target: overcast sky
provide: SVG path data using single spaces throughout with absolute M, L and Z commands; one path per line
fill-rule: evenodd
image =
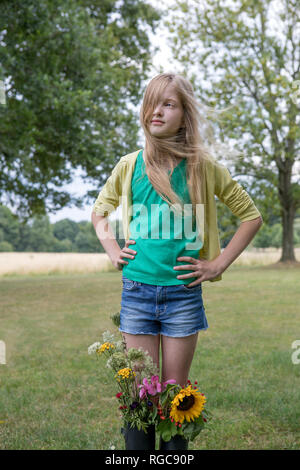
M 157 31 L 155 35 L 151 34 L 150 36 L 153 46 L 159 46 L 159 51 L 153 56 L 152 67 L 148 75 L 149 80 L 158 73 L 161 65 L 166 72 L 170 69 L 176 68 L 174 60 L 172 63 L 172 57 L 165 35 L 166 31 L 162 24 L 157 27 Z M 67 207 L 53 214 L 49 214 L 50 222 L 53 223 L 65 218 L 69 218 L 77 222 L 84 220 L 91 221 L 91 213 L 93 202 L 83 208 L 85 209 L 79 209 L 75 207 Z M 64 190 L 67 190 L 74 195 L 79 196 L 84 195 L 88 190 L 96 188 L 93 185 L 84 183 L 80 176 L 80 170 L 74 174 L 76 174 L 72 183 L 64 186 Z M 148 3 L 153 5 L 154 7 L 161 5 L 161 1 L 155 0 L 148 0 Z M 117 208 L 119 209 L 114 213 L 112 218 L 121 214 L 121 208 Z M 173 3 L 173 0 L 168 0 L 166 3 L 170 5 Z

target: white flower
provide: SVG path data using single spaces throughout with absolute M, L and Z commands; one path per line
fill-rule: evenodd
M 103 338 L 103 342 L 107 342 L 114 343 L 115 341 L 115 335 L 108 330 L 104 332 L 102 336 Z
M 101 343 L 100 342 L 96 342 L 94 343 L 88 347 L 88 354 L 90 355 L 96 353 L 96 351 L 101 345 Z
M 116 351 L 121 352 L 125 351 L 124 350 L 124 344 L 122 340 L 118 341 L 117 340 L 115 344 L 116 350 Z

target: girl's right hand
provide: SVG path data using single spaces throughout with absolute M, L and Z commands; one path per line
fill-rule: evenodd
M 122 258 L 124 257 L 132 259 L 134 259 L 135 255 L 136 255 L 136 251 L 132 250 L 133 249 L 128 248 L 130 244 L 134 244 L 136 243 L 135 240 L 126 240 L 125 245 L 120 251 L 119 256 L 117 260 L 113 262 L 113 264 L 118 270 L 122 270 L 124 265 L 124 264 L 128 264 L 128 261 L 123 260 Z

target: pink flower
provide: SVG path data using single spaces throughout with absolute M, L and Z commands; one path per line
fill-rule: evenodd
M 146 385 L 139 385 L 140 390 L 139 393 L 139 397 L 142 399 L 146 398 L 147 394 L 147 390 Z
M 152 376 L 151 378 L 151 382 L 149 383 L 146 377 L 143 380 L 143 385 L 139 385 L 140 390 L 139 395 L 141 399 L 145 398 L 148 394 L 153 396 L 162 391 L 162 387 L 158 376 Z
M 166 385 L 169 384 L 176 384 L 176 380 L 172 379 L 170 379 L 164 382 L 163 383 L 163 387 L 166 388 Z
M 157 376 L 152 376 L 151 378 L 151 382 L 154 387 L 155 389 L 156 387 L 156 393 L 160 393 L 162 391 L 162 387 L 160 382 L 159 381 L 159 377 Z

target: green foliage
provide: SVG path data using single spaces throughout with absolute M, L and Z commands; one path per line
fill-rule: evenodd
M 174 422 L 172 422 L 168 419 L 169 420 L 164 420 L 159 423 L 157 427 L 157 431 L 160 436 L 161 434 L 162 439 L 167 442 L 170 441 L 171 438 L 177 434 L 179 434 L 176 426 Z
M 9 209 L 0 205 L 0 233 L 1 251 L 36 252 L 88 252 L 94 253 L 105 252 L 97 237 L 93 226 L 91 222 L 81 222 L 77 223 L 71 220 L 67 219 L 51 224 L 48 216 L 39 216 L 33 218 L 26 223 L 18 221 L 17 217 L 13 215 Z
M 9 242 L 12 246 L 16 246 L 20 241 L 19 222 L 18 217 L 13 214 L 6 206 L 0 205 L 0 241 L 4 241 Z
M 294 241 L 296 245 L 299 245 L 300 243 L 300 217 L 299 217 L 295 219 L 294 228 Z
M 110 317 L 113 323 L 116 327 L 119 327 L 120 325 L 120 312 L 118 312 L 114 314 Z
M 95 252 L 99 251 L 99 247 L 100 243 L 96 235 L 95 230 L 91 222 L 84 221 L 78 223 L 79 228 L 79 232 L 77 234 L 75 238 L 74 244 L 77 248 L 77 251 L 85 253 L 91 252 Z
M 220 240 L 220 244 L 221 248 L 225 248 L 230 241 L 236 231 L 238 227 L 239 223 L 238 219 L 233 214 L 226 205 L 217 200 L 216 204 L 217 208 L 217 216 L 218 214 L 217 220 L 219 232 Z
M 170 33 L 170 43 L 174 58 L 180 63 L 181 68 L 192 82 L 200 103 L 208 107 L 207 116 L 212 118 L 217 140 L 225 144 L 218 153 L 218 158 L 232 169 L 237 178 L 245 176 L 249 179 L 250 193 L 261 212 L 264 220 L 271 225 L 269 214 L 278 216 L 283 212 L 289 215 L 283 221 L 284 226 L 282 244 L 283 250 L 287 251 L 293 218 L 300 206 L 299 164 L 300 158 L 299 94 L 300 72 L 298 51 L 300 47 L 300 36 L 294 33 L 294 27 L 299 21 L 299 2 L 295 0 L 278 2 L 278 10 L 274 9 L 272 0 L 222 2 L 210 1 L 201 3 L 194 0 L 186 0 L 177 4 L 169 13 L 165 23 Z M 231 150 L 236 147 L 242 154 L 236 157 Z M 212 108 L 223 112 L 219 114 L 211 113 Z M 291 32 L 280 36 L 278 30 Z
M 74 243 L 76 236 L 77 235 L 79 231 L 79 227 L 77 223 L 69 219 L 63 219 L 59 221 L 58 221 L 53 224 L 53 233 L 56 238 L 61 241 L 67 239 Z
M 271 226 L 264 224 L 259 231 L 253 241 L 253 246 L 261 248 L 272 247 L 279 248 L 282 244 L 282 228 L 281 224 L 277 223 Z
M 104 250 L 96 235 L 95 230 L 91 222 L 85 221 L 79 222 L 75 222 L 67 218 L 51 224 L 48 216 L 35 217 L 26 223 L 22 223 L 8 208 L 0 205 L 0 251 L 37 252 L 68 252 L 91 253 L 103 253 Z M 252 242 L 253 246 L 262 248 L 269 247 L 280 247 L 282 242 L 282 226 L 278 221 L 278 217 L 269 214 L 269 219 L 272 223 L 270 224 L 264 223 Z M 238 220 L 225 205 L 217 201 L 218 220 L 221 248 L 225 248 L 234 234 L 238 227 Z M 113 229 L 115 228 L 116 239 L 121 249 L 125 244 L 121 224 L 111 220 L 111 225 Z M 294 234 L 294 244 L 300 244 L 300 218 L 295 219 Z
M 10 243 L 6 241 L 1 241 L 0 244 L 0 252 L 10 252 L 14 251 L 13 245 Z
M 149 27 L 153 32 L 160 15 L 153 7 L 141 0 L 109 0 L 105 1 L 81 0 L 13 0 L 2 0 L 1 5 L 0 48 L 0 79 L 5 82 L 6 105 L 0 105 L 0 186 L 1 202 L 8 199 L 24 221 L 35 215 L 44 215 L 48 211 L 56 211 L 72 203 L 78 206 L 93 199 L 120 157 L 136 147 L 138 136 L 138 118 L 134 108 L 141 99 L 143 81 L 151 64 L 150 43 L 148 36 Z M 72 170 L 80 167 L 85 178 L 95 182 L 96 188 L 81 198 L 73 196 L 62 187 L 72 181 Z

